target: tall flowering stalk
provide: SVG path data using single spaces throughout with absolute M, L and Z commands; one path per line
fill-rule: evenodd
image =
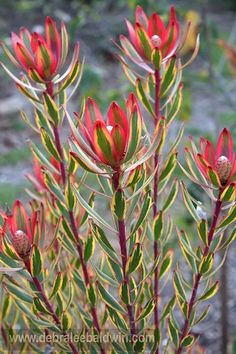
M 173 352 L 180 354 L 196 344 L 191 328 L 207 316 L 208 306 L 203 311 L 199 306 L 214 295 L 219 287 L 219 282 L 212 279 L 220 265 L 214 266 L 215 253 L 226 251 L 236 236 L 235 227 L 229 237 L 223 237 L 225 230 L 235 222 L 236 160 L 232 137 L 228 129 L 223 129 L 215 146 L 208 140 L 201 137 L 199 150 L 192 139 L 186 151 L 186 166 L 177 162 L 177 148 L 183 134 L 183 126 L 180 127 L 173 142 L 167 141 L 168 133 L 181 106 L 183 86 L 181 82 L 183 69 L 196 57 L 199 44 L 198 38 L 192 58 L 183 65 L 180 54 L 189 30 L 183 31 L 177 18 L 174 7 L 170 8 L 168 25 L 164 24 L 159 14 L 153 13 L 149 18 L 139 5 L 136 10 L 134 27 L 127 19 L 128 38 L 121 34 L 118 56 L 125 74 L 135 88 L 136 93 L 130 93 L 123 104 L 111 102 L 104 117 L 93 97 L 85 98 L 79 113 L 69 114 L 69 102 L 80 82 L 83 66 L 79 58 L 79 46 L 77 42 L 70 66 L 62 73 L 68 52 L 68 36 L 63 23 L 59 31 L 55 22 L 48 16 L 45 21 L 45 35 L 22 29 L 19 34 L 12 33 L 12 50 L 0 42 L 8 57 L 23 73 L 20 77 L 14 76 L 4 63 L 0 64 L 15 82 L 21 93 L 25 95 L 34 108 L 33 120 L 22 112 L 22 118 L 40 137 L 43 146 L 30 142 L 34 162 L 33 173 L 27 175 L 33 187 L 27 191 L 31 199 L 28 209 L 18 200 L 14 204 L 12 213 L 9 209 L 0 212 L 0 262 L 5 265 L 0 271 L 6 273 L 3 277 L 4 302 L 1 314 L 1 331 L 5 345 L 11 351 L 19 349 L 10 336 L 15 330 L 12 320 L 18 325 L 17 313 L 21 314 L 21 325 L 30 330 L 46 334 L 46 342 L 39 347 L 45 351 L 47 345 L 62 352 L 102 352 L 140 353 L 146 351 L 154 353 Z M 169 239 L 175 235 L 176 218 L 168 213 L 178 194 L 180 184 L 185 205 L 193 219 L 199 242 L 192 240 L 183 229 L 176 228 L 180 250 L 192 276 L 192 283 L 181 264 L 175 267 L 173 274 L 173 292 L 166 303 L 162 304 L 162 294 L 169 285 L 176 253 L 170 247 Z M 184 182 L 172 177 L 178 163 L 188 180 L 198 184 L 210 201 L 209 207 L 194 199 Z M 103 343 L 102 333 L 117 330 L 125 340 Z M 68 125 L 71 131 L 68 139 L 64 141 L 61 134 L 63 123 Z M 33 343 L 26 342 L 24 350 L 38 350 Z M 61 333 L 62 341 L 54 341 L 50 335 Z M 153 131 L 149 132 L 148 116 L 152 117 Z M 212 206 L 211 220 L 208 226 L 208 211 Z M 90 335 L 88 341 L 84 340 L 85 333 Z M 147 112 L 141 112 L 141 103 Z
M 180 78 L 176 77 L 176 70 L 181 70 L 180 61 L 176 59 L 183 45 L 187 32 L 185 34 L 181 33 L 181 27 L 176 15 L 174 7 L 170 7 L 169 22 L 166 27 L 158 13 L 153 13 L 149 19 L 141 7 L 137 6 L 135 13 L 135 26 L 133 27 L 130 22 L 126 20 L 130 41 L 123 35 L 120 36 L 121 50 L 129 60 L 141 67 L 148 73 L 147 80 L 147 84 L 142 84 L 139 77 L 134 82 L 136 74 L 132 69 L 128 69 L 128 65 L 123 57 L 119 56 L 124 70 L 131 82 L 135 83 L 138 92 L 145 107 L 152 115 L 154 119 L 154 124 L 156 127 L 161 116 L 162 105 L 161 102 L 172 85 L 174 86 L 171 95 L 176 97 L 177 102 L 181 99 L 181 87 L 179 84 L 179 92 L 176 93 L 177 84 Z M 153 183 L 153 219 L 159 220 L 159 214 L 160 208 L 158 205 L 159 179 L 160 169 L 160 154 L 156 152 L 153 158 L 153 166 L 155 173 Z M 154 310 L 154 324 L 156 336 L 160 338 L 159 317 L 159 266 L 157 266 L 154 272 L 153 284 L 155 305 Z M 154 263 L 160 255 L 162 251 L 157 249 L 159 241 L 154 235 L 153 247 Z M 150 93 L 144 89 L 145 85 L 150 85 L 150 92 L 153 92 L 153 108 L 149 98 Z M 169 124 L 173 118 L 173 116 L 169 118 Z M 160 352 L 157 346 L 156 353 Z

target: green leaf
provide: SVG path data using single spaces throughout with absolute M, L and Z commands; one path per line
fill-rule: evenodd
M 233 222 L 235 222 L 236 218 L 236 203 L 229 211 L 227 214 L 227 215 L 217 227 L 217 229 L 228 226 L 229 225 Z
M 112 203 L 111 207 L 112 211 L 116 216 L 118 220 L 122 220 L 125 218 L 126 208 L 126 203 L 123 191 L 120 189 L 118 189 L 114 194 L 112 199 Z
M 59 331 L 58 327 L 53 323 L 45 320 L 38 319 L 34 314 L 31 309 L 28 305 L 26 306 L 25 304 L 18 300 L 15 300 L 15 302 L 17 306 L 23 314 L 29 318 L 32 322 L 38 326 L 40 326 L 43 328 L 48 328 L 58 333 Z
M 235 240 L 236 236 L 236 228 L 234 228 L 233 231 L 229 237 L 220 245 L 220 249 L 222 249 L 226 248 Z M 224 241 L 224 238 L 223 239 Z
M 200 238 L 206 246 L 207 244 L 208 246 L 208 225 L 207 220 L 203 219 L 199 221 L 197 226 L 198 230 L 198 233 Z
M 61 322 L 62 330 L 65 331 L 66 331 L 71 328 L 72 321 L 71 316 L 67 313 L 63 313 Z
M 159 279 L 161 279 L 162 275 L 163 277 L 165 273 L 169 271 L 170 267 L 172 266 L 173 260 L 173 251 L 169 251 L 164 257 L 164 258 L 161 263 L 159 273 Z
M 212 285 L 214 286 L 212 286 L 207 290 L 205 292 L 198 300 L 199 301 L 205 301 L 211 298 L 218 292 L 219 288 L 220 284 L 219 286 L 219 281 L 217 281 Z
M 164 308 L 162 313 L 161 316 L 160 320 L 162 321 L 163 320 L 167 317 L 173 308 L 174 308 L 176 300 L 175 296 L 174 295 L 172 298 L 167 304 Z
M 140 321 L 144 319 L 149 315 L 151 314 L 155 306 L 155 303 L 153 299 L 149 300 L 151 301 L 148 301 L 144 308 L 142 310 L 136 321 Z
M 87 239 L 87 240 L 84 250 L 84 261 L 87 262 L 93 254 L 94 253 L 95 245 L 94 238 L 91 234 Z
M 150 114 L 154 117 L 155 117 L 155 114 L 153 110 L 152 106 L 149 101 L 149 97 L 148 99 L 147 95 L 144 90 L 142 83 L 140 79 L 137 79 L 136 82 L 136 88 L 137 94 L 139 98 L 143 104 L 144 106 Z
M 181 300 L 187 301 L 186 292 L 185 294 L 184 286 L 180 277 L 180 275 L 179 277 L 177 270 L 176 272 L 175 270 L 174 275 L 173 281 L 175 290 L 177 295 L 181 297 L 183 299 Z
M 171 320 L 172 319 L 169 319 L 168 324 L 168 332 L 171 340 L 177 349 L 178 346 L 179 340 L 179 338 L 178 331 Z
M 59 290 L 60 292 L 60 290 L 62 286 L 63 279 L 62 274 L 61 272 L 58 272 L 57 276 L 54 282 L 51 294 L 49 298 L 50 299 L 55 295 L 56 295 Z
M 153 223 L 154 238 L 156 242 L 159 240 L 160 240 L 162 234 L 163 228 L 163 215 L 162 211 L 159 211 L 154 220 Z
M 119 294 L 121 299 L 125 305 L 129 305 L 130 304 L 130 300 L 129 287 L 127 283 L 128 282 L 124 282 L 120 285 L 119 290 Z
M 160 95 L 160 97 L 163 97 L 168 91 L 172 85 L 175 79 L 177 71 L 176 68 L 176 58 L 172 57 L 174 58 L 170 59 L 169 64 L 165 72 L 161 82 Z
M 33 300 L 34 305 L 37 311 L 41 312 L 45 314 L 51 314 L 47 309 L 45 306 L 38 297 L 35 297 Z
M 178 113 L 181 107 L 183 96 L 182 91 L 183 85 L 180 85 L 178 91 L 175 96 L 173 100 L 170 104 L 170 108 L 167 114 L 167 121 L 169 125 Z
M 200 218 L 193 203 L 191 199 L 191 197 L 186 188 L 183 182 L 181 182 L 182 193 L 185 205 L 189 212 L 197 223 L 198 222 L 200 221 Z
M 157 48 L 154 48 L 152 52 L 151 60 L 157 70 L 160 70 L 161 65 L 162 61 L 162 55 L 161 51 Z
M 42 142 L 49 154 L 53 156 L 56 160 L 60 162 L 61 160 L 60 156 L 55 145 L 53 141 L 50 137 L 47 132 L 44 128 L 42 128 L 40 129 Z
M 194 341 L 194 337 L 191 335 L 187 335 L 189 336 L 184 337 L 181 343 L 183 347 L 188 347 L 192 345 Z
M 65 193 L 67 205 L 69 210 L 72 211 L 73 211 L 73 209 L 75 205 L 75 197 L 72 190 L 71 185 L 71 183 L 69 179 L 68 180 L 65 190 Z
M 235 198 L 235 187 L 234 183 L 232 183 L 227 187 L 225 188 L 221 194 L 220 199 L 224 202 L 229 202 L 234 200 Z
M 125 156 L 124 162 L 128 161 L 133 157 L 136 152 L 139 145 L 142 132 L 142 119 L 138 109 L 134 111 L 131 118 L 130 119 L 130 131 L 129 138 L 127 146 L 127 152 Z
M 111 276 L 106 273 L 100 269 L 98 267 L 94 266 L 95 272 L 96 270 L 97 275 L 101 280 L 109 285 L 114 287 L 118 287 L 119 285 L 119 284 L 112 276 L 111 274 Z
M 8 293 L 12 295 L 15 299 L 18 299 L 29 304 L 32 304 L 33 302 L 32 296 L 28 294 L 25 290 L 25 289 L 20 288 L 20 287 L 13 284 L 4 284 Z
M 139 39 L 139 44 L 145 54 L 145 55 L 150 61 L 152 54 L 152 44 L 150 39 L 147 33 L 143 28 L 144 27 L 140 26 L 137 29 L 137 35 Z
M 58 125 L 59 121 L 59 110 L 51 96 L 45 92 L 44 95 L 45 106 L 46 110 L 51 118 L 53 123 L 56 125 Z
M 168 159 L 164 166 L 161 170 L 159 178 L 159 183 L 163 182 L 165 180 L 170 177 L 176 166 L 177 160 L 177 154 L 175 151 Z
M 127 334 L 128 332 L 128 328 L 126 323 L 121 315 L 111 307 L 109 306 L 107 306 L 108 311 L 109 315 L 109 316 L 111 320 L 114 324 L 116 328 L 117 328 L 123 333 Z
M 33 245 L 32 247 L 32 251 L 30 261 L 30 266 L 31 272 L 34 277 L 36 277 L 40 275 L 42 271 L 42 258 L 39 250 L 36 245 Z
M 217 173 L 210 167 L 208 167 L 207 171 L 210 179 L 213 185 L 214 186 L 218 188 L 221 186 L 221 183 Z
M 4 299 L 3 305 L 1 309 L 1 321 L 2 321 L 6 318 L 7 318 L 10 311 L 11 305 L 11 298 L 7 293 Z
M 107 223 L 94 209 L 89 206 L 89 205 L 83 198 L 80 194 L 78 190 L 75 187 L 75 193 L 78 200 L 81 205 L 88 213 L 93 219 L 94 220 L 98 221 L 97 222 L 116 234 L 117 234 L 117 230 L 116 230 Z
M 97 225 L 96 224 L 92 224 L 92 232 L 97 241 L 109 258 L 111 258 L 116 264 L 120 265 L 120 262 L 117 256 L 116 252 L 108 240 L 105 234 L 101 228 Z
M 94 288 L 92 284 L 89 284 L 87 288 L 87 295 L 90 302 L 93 307 L 96 305 L 97 299 L 96 293 Z
M 125 315 L 126 313 L 126 311 L 124 309 L 110 293 L 100 284 L 102 283 L 97 282 L 97 285 L 99 293 L 101 297 L 104 302 L 115 310 L 116 310 L 121 313 Z
M 79 60 L 74 62 L 66 78 L 66 79 L 61 86 L 58 92 L 56 93 L 58 93 L 65 90 L 65 89 L 73 83 L 78 76 L 80 72 L 81 66 Z
M 167 198 L 162 209 L 163 212 L 168 210 L 171 207 L 175 200 L 177 196 L 179 188 L 179 184 L 177 179 L 176 178 L 173 182 Z
M 137 231 L 144 221 L 145 220 L 152 205 L 152 199 L 149 192 L 147 192 L 144 199 L 142 208 L 138 219 L 132 231 L 131 236 L 135 234 L 136 230 Z
M 200 317 L 195 320 L 193 324 L 194 326 L 204 320 L 207 316 L 210 309 L 210 305 L 208 305 L 201 315 L 200 316 Z
M 202 274 L 204 274 L 211 270 L 213 266 L 214 260 L 214 254 L 211 253 L 209 254 L 205 257 L 202 260 L 199 266 L 199 272 Z
M 132 254 L 131 255 L 128 259 L 127 265 L 126 266 L 126 270 L 128 274 L 129 274 L 135 271 L 139 267 L 141 263 L 143 258 L 143 254 L 142 250 L 141 245 L 140 243 L 136 243 L 133 248 Z

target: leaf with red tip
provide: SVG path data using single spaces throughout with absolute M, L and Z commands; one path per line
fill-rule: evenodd
M 210 180 L 215 187 L 219 188 L 221 185 L 221 183 L 217 173 L 210 165 L 207 169 L 207 173 L 209 177 Z
M 129 139 L 127 145 L 127 152 L 125 157 L 125 161 L 129 160 L 133 157 L 139 146 L 141 136 L 142 132 L 142 118 L 139 109 L 135 106 L 132 111 L 132 116 L 131 114 L 129 125 L 130 123 L 129 129 L 130 133 L 129 134 Z
M 136 48 L 137 45 L 137 40 L 135 30 L 132 24 L 126 19 L 125 20 L 129 35 L 131 41 Z
M 148 24 L 148 19 L 143 9 L 139 4 L 136 8 L 135 15 L 135 22 L 140 24 L 141 25 L 145 28 L 147 28 Z
M 146 64 L 142 58 L 138 53 L 137 51 L 131 43 L 125 36 L 121 35 L 120 38 L 121 45 L 120 49 L 124 52 L 126 56 L 136 64 L 148 72 L 153 73 L 154 73 L 154 70 Z M 119 47 L 118 44 L 117 46 Z
M 5 44 L 4 41 L 0 40 L 0 45 L 9 59 L 16 67 L 20 67 L 19 63 L 18 62 L 9 50 Z
M 56 63 L 51 51 L 50 50 L 47 46 L 40 41 L 39 40 L 38 45 L 38 46 L 35 53 L 35 62 L 36 68 L 42 78 L 48 79 L 54 73 L 55 67 L 55 63 Z
M 34 68 L 35 66 L 33 59 L 30 53 L 27 48 L 20 43 L 16 43 L 15 49 L 15 53 L 18 59 L 22 65 L 25 69 Z
M 164 24 L 162 20 L 158 14 L 157 13 L 153 13 L 150 18 L 148 24 L 148 30 L 147 30 L 149 37 L 152 37 L 154 35 L 159 35 L 161 42 L 166 33 L 166 29 Z M 162 42 L 160 45 L 161 46 Z
M 94 127 L 94 145 L 96 152 L 101 160 L 103 162 L 107 164 L 112 166 L 115 165 L 115 160 L 114 158 L 115 154 L 115 150 L 114 143 L 108 131 L 104 122 L 100 120 L 99 120 L 95 122 Z
M 103 118 L 99 108 L 97 104 L 93 99 L 89 97 L 87 100 L 85 107 L 85 125 L 91 137 L 93 136 L 93 128 L 94 122 L 98 120 L 103 122 Z
M 20 37 L 23 43 L 27 43 L 30 48 L 31 38 L 32 36 L 28 29 L 23 27 L 22 29 L 21 27 L 20 33 Z
M 107 123 L 108 127 L 109 125 L 113 127 L 116 125 L 120 125 L 124 130 L 126 136 L 128 135 L 129 129 L 128 123 L 126 115 L 122 109 L 116 102 L 112 102 L 109 108 L 107 115 Z
M 30 239 L 32 242 L 32 236 L 30 227 L 29 218 L 23 205 L 19 200 L 16 200 L 13 207 L 12 221 L 10 225 L 9 224 L 12 233 L 14 233 L 18 230 L 25 232 L 25 233 Z
M 138 43 L 139 48 L 141 49 L 141 53 L 149 60 L 150 60 L 152 55 L 153 45 L 147 33 L 144 28 L 137 24 L 135 29 Z
M 126 133 L 123 127 L 119 125 L 115 125 L 112 130 L 111 135 L 112 140 L 113 140 L 115 152 L 115 156 L 117 161 L 120 161 L 123 157 L 126 145 Z
M 76 61 L 71 68 L 70 72 L 69 72 L 67 77 L 66 79 L 61 86 L 58 92 L 56 93 L 58 93 L 64 90 L 73 83 L 78 76 L 78 75 L 80 71 L 81 66 L 79 61 Z
M 61 42 L 61 38 L 59 33 L 57 29 L 56 23 L 48 16 L 46 19 L 45 24 L 45 29 L 46 41 L 49 48 L 52 52 L 56 59 L 57 65 L 58 68 L 60 57 L 61 59 L 61 48 L 62 50 Z
M 231 163 L 232 163 L 233 157 L 233 141 L 232 136 L 229 130 L 225 128 L 224 128 L 221 133 L 218 140 L 216 148 L 216 158 L 217 160 L 220 156 L 224 156 L 228 158 Z
M 31 79 L 32 80 L 38 83 L 45 83 L 45 80 L 41 77 L 37 71 L 38 70 L 33 69 L 29 69 L 28 72 L 28 74 Z
M 60 66 L 63 66 L 66 60 L 68 52 L 68 36 L 65 24 L 62 21 L 61 26 L 61 55 Z

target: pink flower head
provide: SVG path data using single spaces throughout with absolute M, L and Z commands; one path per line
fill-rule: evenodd
M 16 200 L 14 204 L 12 213 L 6 212 L 8 213 L 1 212 L 1 215 L 4 220 L 4 232 L 8 229 L 11 235 L 12 239 L 12 243 L 16 251 L 21 258 L 24 259 L 28 257 L 31 246 L 33 244 L 34 236 L 35 235 L 38 222 L 38 216 L 36 211 L 31 213 L 29 216 L 20 200 Z
M 128 58 L 145 69 L 149 67 L 145 63 L 152 62 L 152 53 L 157 49 L 161 52 L 162 60 L 164 61 L 173 56 L 182 48 L 184 37 L 181 33 L 181 28 L 173 5 L 170 8 L 168 25 L 165 25 L 160 16 L 156 13 L 154 13 L 148 18 L 141 6 L 137 6 L 135 13 L 135 23 L 134 27 L 127 19 L 126 21 L 129 37 L 129 39 L 122 35 L 120 36 L 121 48 Z
M 11 37 L 14 56 L 8 51 L 2 43 L 3 48 L 8 56 L 14 64 L 21 66 L 34 81 L 48 83 L 57 75 L 64 64 L 67 56 L 68 48 L 68 38 L 65 26 L 62 22 L 61 26 L 61 30 L 59 33 L 55 22 L 48 16 L 45 21 L 45 36 L 44 36 L 37 32 L 31 34 L 28 29 L 24 28 L 20 30 L 19 35 L 13 32 Z M 76 60 L 78 59 L 79 51 L 79 46 L 77 43 L 76 56 Z
M 82 133 L 82 139 L 78 139 L 78 136 L 73 136 L 74 139 L 84 151 L 88 155 L 97 162 L 107 165 L 113 168 L 117 168 L 125 161 L 130 159 L 138 148 L 141 136 L 142 126 L 142 118 L 139 106 L 135 95 L 131 93 L 126 102 L 126 112 L 115 102 L 112 102 L 107 113 L 106 120 L 105 122 L 98 106 L 94 100 L 90 98 L 88 98 L 85 109 L 85 118 L 84 125 L 79 119 L 79 128 Z M 80 158 L 73 151 L 72 156 Z M 131 144 L 131 138 L 133 139 Z
M 212 171 L 217 177 L 220 183 L 223 188 L 231 183 L 236 181 L 236 175 L 235 177 L 236 169 L 236 155 L 233 149 L 233 141 L 232 136 L 228 129 L 224 128 L 220 134 L 216 147 L 215 148 L 212 142 L 204 138 L 200 138 L 200 144 L 201 152 L 195 155 L 195 160 L 199 168 L 203 174 L 207 179 L 210 179 L 210 175 Z

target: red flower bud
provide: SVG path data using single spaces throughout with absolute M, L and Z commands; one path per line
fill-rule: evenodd
M 52 81 L 53 79 L 59 72 L 66 60 L 68 51 L 68 35 L 64 24 L 62 22 L 60 32 L 57 28 L 56 23 L 48 16 L 45 21 L 45 37 L 39 33 L 35 32 L 31 34 L 28 29 L 24 28 L 20 30 L 19 35 L 13 32 L 11 36 L 12 46 L 14 52 L 13 56 L 3 43 L 1 44 L 3 49 L 8 57 L 13 63 L 15 65 L 22 67 L 27 73 L 32 80 L 41 83 L 47 83 Z M 72 62 L 70 68 L 73 69 L 73 65 L 78 61 L 79 53 L 79 46 L 77 43 L 74 53 Z
M 221 156 L 217 159 L 216 164 L 216 171 L 223 186 L 226 183 L 229 177 L 231 172 L 232 166 L 229 160 L 226 156 Z
M 141 6 L 137 6 L 135 14 L 135 23 L 134 27 L 127 19 L 126 21 L 130 42 L 123 34 L 120 38 L 122 49 L 128 58 L 150 72 L 150 67 L 143 62 L 152 62 L 152 54 L 154 49 L 158 48 L 163 61 L 165 61 L 177 53 L 182 47 L 184 39 L 184 36 L 182 36 L 179 22 L 177 19 L 174 6 L 171 6 L 169 16 L 169 21 L 167 25 L 165 25 L 160 16 L 156 13 L 154 13 L 148 18 Z
M 231 134 L 225 127 L 219 136 L 218 141 L 215 148 L 213 144 L 208 140 L 202 137 L 200 141 L 201 152 L 194 156 L 197 165 L 206 178 L 209 180 L 209 171 L 213 171 L 217 175 L 222 186 L 226 186 L 233 182 L 235 182 L 236 178 L 235 174 L 236 172 L 236 155 L 233 149 L 233 142 Z
M 82 131 L 83 138 L 75 134 L 73 137 L 86 154 L 88 155 L 96 161 L 109 166 L 115 169 L 125 161 L 131 159 L 137 150 L 140 142 L 142 126 L 142 118 L 136 97 L 132 94 L 130 94 L 126 103 L 126 112 L 117 103 L 112 102 L 108 110 L 106 121 L 104 121 L 101 113 L 95 101 L 90 98 L 87 101 L 85 109 L 85 124 L 83 125 L 79 119 L 79 126 L 81 133 Z M 76 153 L 73 152 L 73 156 L 76 157 Z
M 24 260 L 28 259 L 30 253 L 31 245 L 29 238 L 23 231 L 19 230 L 17 230 L 12 236 L 12 243 L 15 250 L 20 257 Z
M 8 229 L 10 232 L 13 246 L 18 254 L 22 259 L 26 259 L 29 255 L 30 249 L 34 239 L 35 234 L 39 232 L 38 225 L 38 213 L 35 211 L 28 215 L 22 203 L 17 199 L 14 204 L 12 214 L 8 211 L 4 213 L 4 212 L 0 211 L 0 213 L 4 220 L 4 233 L 7 233 Z

